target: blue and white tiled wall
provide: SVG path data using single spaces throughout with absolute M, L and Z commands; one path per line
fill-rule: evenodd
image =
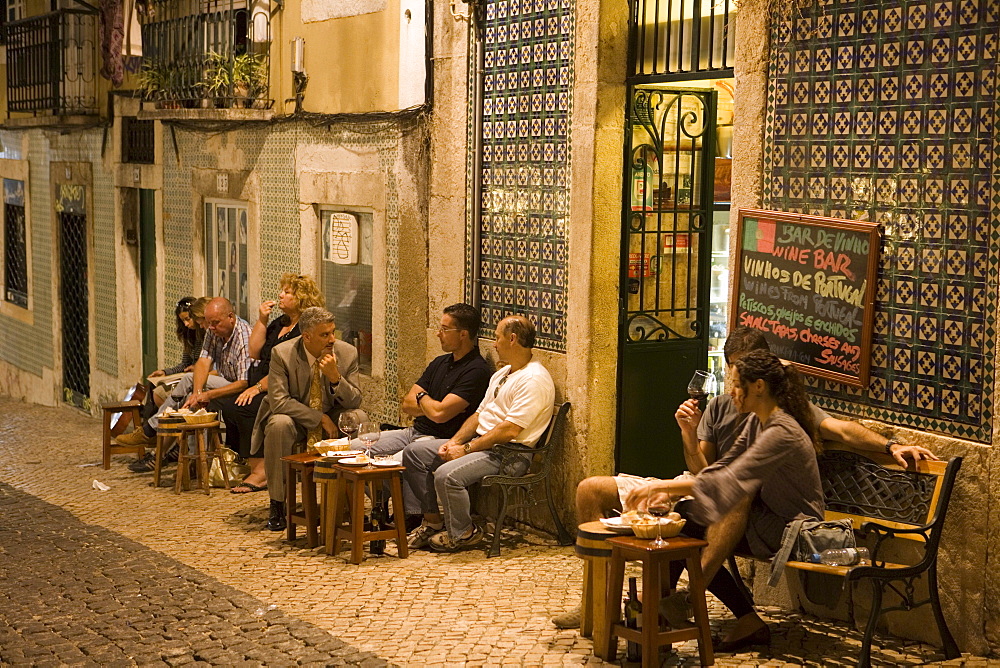
M 992 0 L 877 0 L 861 3 L 844 0 L 820 0 L 796 18 L 777 24 L 773 32 L 765 148 L 765 207 L 774 209 L 881 222 L 886 232 L 877 287 L 871 385 L 863 391 L 824 381 L 813 381 L 817 403 L 829 409 L 984 442 L 992 440 L 995 344 L 1000 258 L 1000 153 L 996 144 L 998 56 L 1000 45 L 1000 4 Z

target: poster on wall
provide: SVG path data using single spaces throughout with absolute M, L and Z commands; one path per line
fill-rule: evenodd
M 736 255 L 736 268 L 730 326 L 746 326 L 762 331 L 772 349 L 780 358 L 796 364 L 804 373 L 858 387 L 866 387 L 869 381 L 874 310 L 874 295 L 880 248 L 879 224 L 762 210 L 743 209 L 739 212 Z
M 357 264 L 358 260 L 359 225 L 357 217 L 348 213 L 323 211 L 322 221 L 323 260 L 337 264 L 349 265 Z

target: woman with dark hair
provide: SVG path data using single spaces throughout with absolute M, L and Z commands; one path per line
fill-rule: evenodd
M 206 331 L 194 315 L 194 305 L 199 301 L 192 297 L 183 297 L 175 304 L 176 336 L 183 346 L 180 364 L 164 369 L 157 369 L 148 375 L 149 379 L 159 378 L 191 371 L 200 354 Z M 166 384 L 150 380 L 143 380 L 144 390 L 144 401 L 141 413 L 144 422 L 153 416 L 166 399 L 173 384 Z M 115 438 L 119 443 L 132 445 L 151 444 L 152 440 L 143 431 L 140 425 L 134 425 L 138 427 L 132 432 Z M 130 464 L 131 470 L 141 472 L 153 471 L 152 457 L 148 455 Z
M 690 478 L 651 482 L 634 490 L 626 500 L 626 508 L 644 508 L 648 505 L 689 496 L 694 498 L 678 502 L 674 509 L 688 520 L 682 534 L 698 538 L 704 537 L 706 529 L 743 504 L 750 503 L 745 532 L 735 549 L 768 559 L 779 550 L 785 525 L 798 518 L 823 519 L 825 506 L 816 458 L 821 445 L 801 379 L 795 367 L 784 365 L 773 353 L 755 349 L 734 361 L 730 393 L 739 411 L 752 414 L 739 438 L 722 459 Z M 753 604 L 726 569 L 721 568 L 715 573 L 704 574 L 710 581 L 708 587 L 736 616 L 737 622 L 716 650 L 722 652 L 732 652 L 752 645 L 769 644 L 770 630 L 754 610 Z M 671 585 L 675 584 L 683 568 L 681 562 L 672 562 Z
M 205 335 L 205 331 L 192 313 L 192 306 L 197 300 L 193 297 L 182 297 L 175 306 L 176 332 L 177 339 L 182 343 L 182 354 L 180 363 L 170 368 L 156 370 L 149 374 L 150 378 L 165 376 L 184 372 L 191 371 L 199 355 Z
M 263 458 L 250 457 L 252 432 L 258 411 L 268 388 L 268 374 L 272 348 L 276 345 L 300 335 L 298 320 L 302 311 L 312 306 L 323 306 L 325 301 L 312 277 L 288 273 L 282 276 L 279 282 L 280 290 L 277 301 L 267 299 L 259 306 L 259 317 L 251 332 L 248 347 L 249 356 L 257 362 L 248 369 L 248 388 L 239 395 L 221 400 L 221 412 L 226 425 L 227 446 L 238 453 L 241 458 L 249 458 L 251 471 L 247 478 L 232 488 L 230 493 L 239 494 L 266 490 L 266 480 Z M 269 322 L 275 305 L 282 311 L 282 315 Z

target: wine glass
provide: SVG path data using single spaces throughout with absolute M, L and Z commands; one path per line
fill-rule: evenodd
M 357 414 L 353 411 L 344 411 L 339 415 L 337 424 L 340 431 L 348 436 L 349 440 L 353 438 L 353 434 L 358 431 L 359 425 L 359 419 Z
M 714 375 L 709 372 L 701 370 L 696 370 L 689 383 L 687 389 L 689 396 L 698 401 L 699 409 L 704 410 L 704 402 L 710 396 L 716 394 L 716 379 Z
M 376 422 L 368 421 L 361 423 L 359 430 L 359 437 L 364 445 L 369 460 L 368 467 L 372 468 L 371 457 L 371 446 L 380 439 L 380 425 Z
M 671 510 L 671 506 L 669 502 L 669 497 L 661 492 L 655 492 L 651 491 L 648 496 L 646 509 L 649 514 L 656 518 L 657 522 L 656 531 L 656 537 L 651 544 L 652 547 L 659 548 L 668 544 L 662 537 L 662 525 L 661 518 L 666 516 Z

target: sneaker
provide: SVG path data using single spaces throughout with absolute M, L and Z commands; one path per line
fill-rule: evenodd
M 148 452 L 142 457 L 128 465 L 129 470 L 136 473 L 146 473 L 154 471 L 155 456 L 153 452 Z
M 441 531 L 430 538 L 428 543 L 431 550 L 437 552 L 454 552 L 467 549 L 474 547 L 484 539 L 484 534 L 483 530 L 474 524 L 472 534 L 466 538 L 456 540 L 451 538 L 450 534 L 446 531 Z
M 117 436 L 115 439 L 118 444 L 131 446 L 146 445 L 151 445 L 155 444 L 155 439 L 146 435 L 142 428 L 137 428 L 132 433 Z
M 553 617 L 551 621 L 558 629 L 572 629 L 579 628 L 581 624 L 581 618 L 582 614 L 580 605 L 573 609 L 560 615 Z
M 444 532 L 444 528 L 433 528 L 425 524 L 422 524 L 408 534 L 408 549 L 418 549 L 428 546 L 431 538 L 437 534 Z

